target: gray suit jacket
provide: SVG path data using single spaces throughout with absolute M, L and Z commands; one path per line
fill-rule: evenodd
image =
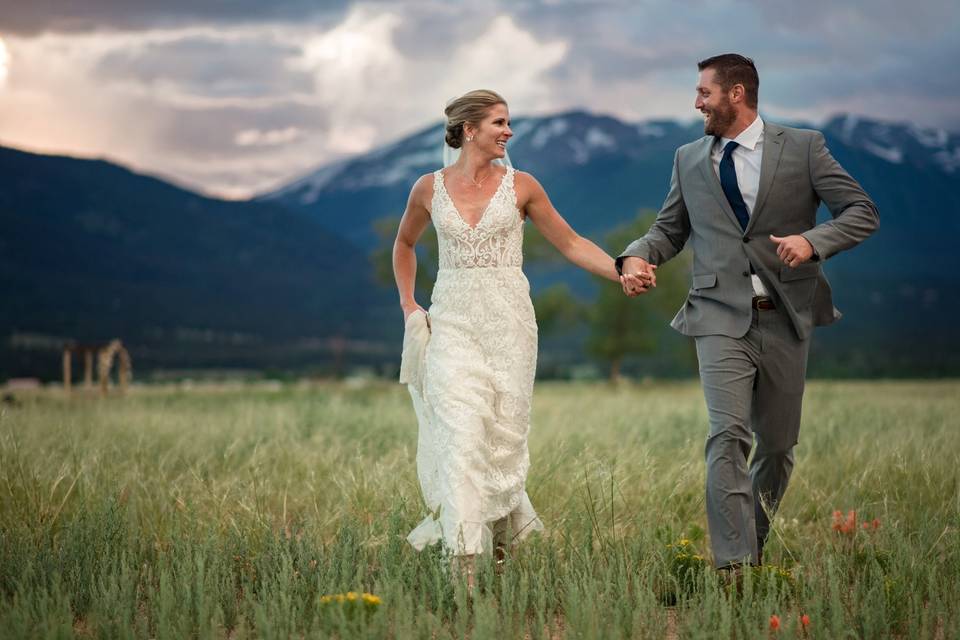
M 879 227 L 878 208 L 855 180 L 850 177 L 829 153 L 821 133 L 765 123 L 758 197 L 746 230 L 742 230 L 722 190 L 710 154 L 715 139 L 710 135 L 679 148 L 675 155 L 670 191 L 655 222 L 644 236 L 630 244 L 617 260 L 618 267 L 626 256 L 637 256 L 659 266 L 675 256 L 689 242 L 694 253 L 692 282 L 687 301 L 670 324 L 685 336 L 724 335 L 739 338 L 746 334 L 751 324 L 753 291 L 749 275 L 751 263 L 775 301 L 778 310 L 787 314 L 799 338 L 808 338 L 814 325 L 830 324 L 841 316 L 833 306 L 830 286 L 822 272 L 820 262 L 859 243 Z M 795 268 L 785 267 L 776 254 L 776 244 L 769 239 L 769 235 L 783 236 L 801 234 L 814 246 L 815 258 Z M 826 204 L 834 219 L 817 226 L 815 213 L 821 201 Z

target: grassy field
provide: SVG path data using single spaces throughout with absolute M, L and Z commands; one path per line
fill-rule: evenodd
M 403 537 L 424 516 L 414 469 L 416 427 L 408 396 L 398 384 L 135 388 L 127 397 L 66 399 L 56 390 L 21 394 L 0 415 L 0 635 L 4 638 L 83 637 L 127 638 L 308 637 L 369 638 L 960 638 L 960 382 L 937 382 L 812 382 L 808 388 L 796 470 L 765 555 L 770 567 L 747 575 L 740 593 L 723 587 L 709 568 L 703 500 L 705 409 L 696 383 L 623 386 L 539 384 L 535 398 L 528 491 L 548 530 L 517 549 L 501 576 L 481 562 L 478 588 L 472 599 L 449 579 L 447 565 L 438 551 L 415 553 Z

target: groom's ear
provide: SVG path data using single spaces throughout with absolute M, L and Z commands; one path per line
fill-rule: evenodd
M 729 91 L 729 97 L 732 102 L 742 102 L 745 98 L 746 93 L 745 88 L 742 84 L 738 83 L 733 85 Z

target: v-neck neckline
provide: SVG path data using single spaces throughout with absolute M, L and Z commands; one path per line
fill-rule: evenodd
M 440 176 L 441 186 L 458 218 L 468 229 L 473 230 L 477 229 L 485 217 L 495 198 L 499 195 L 510 169 L 507 168 L 500 181 L 497 188 L 481 211 L 480 216 L 474 225 L 470 225 L 463 217 L 459 208 L 447 188 L 445 182 L 445 176 L 442 169 L 438 172 Z

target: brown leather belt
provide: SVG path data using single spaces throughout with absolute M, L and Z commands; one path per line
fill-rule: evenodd
M 777 308 L 773 301 L 772 298 L 764 296 L 756 296 L 752 298 L 752 308 L 760 310 L 773 310 Z

